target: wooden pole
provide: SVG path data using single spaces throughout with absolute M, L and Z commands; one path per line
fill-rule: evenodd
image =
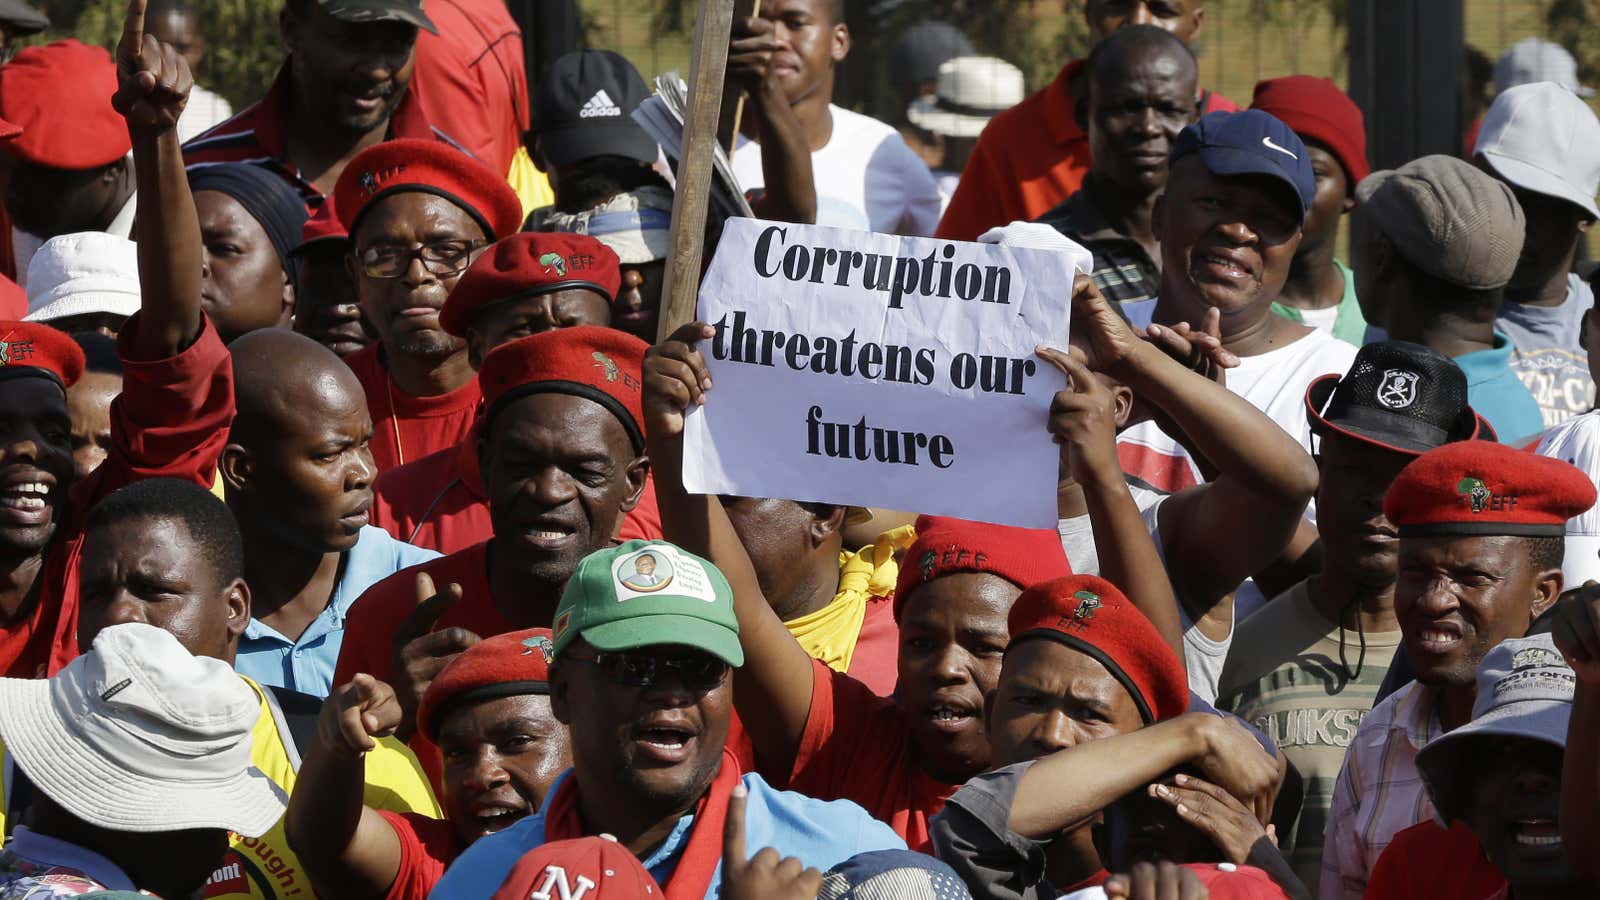
M 714 150 L 721 108 L 734 0 L 700 0 L 688 87 L 689 93 L 676 178 L 669 253 L 663 288 L 663 308 L 659 318 L 658 339 L 663 340 L 678 328 L 695 319 L 709 195 L 714 176 L 713 169 Z
M 731 158 L 736 148 L 744 106 L 746 101 L 746 93 L 742 90 L 724 90 L 721 115 L 719 121 L 718 141 L 724 147 Z M 762 4 L 761 0 L 736 0 L 741 7 L 739 14 L 746 18 L 753 18 L 759 16 Z

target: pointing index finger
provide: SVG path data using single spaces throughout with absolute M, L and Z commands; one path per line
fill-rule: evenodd
M 143 47 L 144 23 L 148 0 L 129 0 L 123 31 L 118 47 L 118 61 L 133 63 L 140 59 Z
M 742 783 L 733 789 L 729 799 L 725 818 L 723 859 L 725 871 L 734 866 L 742 866 L 747 860 L 745 849 L 745 810 L 747 799 L 747 791 Z

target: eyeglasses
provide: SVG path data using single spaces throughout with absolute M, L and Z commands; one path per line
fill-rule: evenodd
M 711 655 L 698 653 L 674 656 L 661 656 L 647 653 L 599 651 L 589 654 L 574 650 L 566 654 L 567 658 L 589 662 L 599 667 L 613 684 L 618 686 L 646 688 L 652 687 L 669 671 L 675 674 L 689 690 L 709 690 L 721 684 L 728 674 L 728 663 Z
M 408 270 L 414 258 L 420 259 L 428 272 L 438 276 L 454 275 L 464 270 L 470 263 L 472 253 L 487 244 L 469 239 L 450 239 L 409 247 L 399 247 L 391 245 L 380 245 L 368 248 L 361 256 L 364 273 L 373 278 L 399 278 Z

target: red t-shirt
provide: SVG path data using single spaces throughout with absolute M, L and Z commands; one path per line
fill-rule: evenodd
M 459 627 L 485 638 L 516 629 L 496 608 L 489 586 L 487 564 L 487 541 L 446 556 L 406 568 L 372 585 L 352 605 L 345 625 L 345 637 L 336 667 L 333 685 L 344 685 L 358 673 L 366 673 L 386 682 L 390 677 L 394 635 L 416 607 L 415 576 L 423 571 L 429 574 L 440 591 L 453 582 L 463 588 L 462 597 L 439 617 L 432 631 Z M 442 792 L 442 765 L 437 748 L 418 731 L 408 742 L 438 794 Z
M 877 695 L 887 697 L 893 693 L 897 684 L 898 626 L 894 618 L 892 596 L 869 598 L 865 615 L 847 673 L 849 677 L 860 682 Z
M 451 863 L 465 850 L 451 822 L 414 813 L 403 814 L 387 811 L 378 811 L 393 830 L 400 843 L 401 856 L 397 875 L 386 896 L 386 900 L 425 900 Z
M 935 233 L 940 238 L 971 241 L 990 228 L 1018 220 L 1033 221 L 1079 191 L 1092 159 L 1087 134 L 1077 125 L 1070 82 L 1084 69 L 1084 60 L 1069 62 L 1049 85 L 991 119 L 980 136 Z M 1239 107 L 1219 95 L 1208 92 L 1202 94 L 1202 113 L 1220 110 L 1233 111 Z
M 0 272 L 0 319 L 19 321 L 25 318 L 28 312 L 28 302 L 25 290 L 10 278 Z M 6 226 L 6 244 L 1 250 L 8 258 L 10 253 L 9 241 L 10 229 Z
M 386 471 L 374 483 L 375 499 L 371 522 L 399 540 L 448 554 L 493 537 L 492 522 L 478 462 L 477 447 L 478 423 L 474 424 L 466 439 L 457 445 Z M 618 539 L 660 539 L 662 535 L 652 478 L 648 478 L 639 504 L 623 518 Z
M 812 660 L 813 691 L 811 709 L 786 788 L 824 800 L 844 799 L 853 801 L 900 834 L 914 851 L 931 852 L 928 822 L 961 785 L 945 784 L 928 775 L 910 759 L 910 730 L 903 711 L 892 700 L 878 696 L 861 683 Z M 771 773 L 761 773 L 776 783 Z
M 507 175 L 524 130 L 529 127 L 530 102 L 522 37 L 503 0 L 427 0 L 424 10 L 439 30 L 437 36 L 424 30 L 418 32 L 412 85 L 423 85 L 428 119 L 456 139 L 500 176 Z
M 130 359 L 127 352 L 140 321 L 137 315 L 124 326 L 118 341 L 118 353 L 124 364 L 123 390 L 111 405 L 112 445 L 105 460 L 91 475 L 75 484 L 59 513 L 61 517 L 39 578 L 38 600 L 24 619 L 0 625 L 0 673 L 7 677 L 37 677 L 53 675 L 78 655 L 76 635 L 82 531 L 88 511 L 109 493 L 141 479 L 159 477 L 181 478 L 211 488 L 235 410 L 231 358 L 208 320 L 203 319 L 201 335 L 191 346 L 170 359 L 143 361 Z
M 374 344 L 343 359 L 363 385 L 374 428 L 371 446 L 374 461 L 380 473 L 403 464 L 458 445 L 466 438 L 476 418 L 482 395 L 475 376 L 463 386 L 445 394 L 415 398 L 394 385 L 380 356 L 381 345 Z
M 1447 830 L 1431 819 L 1399 832 L 1379 857 L 1363 894 L 1364 900 L 1487 900 L 1505 889 L 1506 881 L 1495 866 L 1486 858 L 1476 837 L 1463 823 L 1456 822 Z

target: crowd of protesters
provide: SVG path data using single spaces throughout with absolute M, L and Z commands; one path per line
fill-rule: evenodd
M 1093 259 L 1074 283 L 1043 287 L 1072 322 L 1037 362 L 1066 375 L 1036 435 L 1059 446 L 1056 529 L 1035 530 L 874 507 L 687 490 L 685 418 L 711 397 L 705 322 L 664 325 L 676 164 L 630 114 L 651 92 L 628 59 L 606 50 L 572 51 L 529 84 L 520 32 L 501 0 L 284 0 L 282 69 L 240 110 L 193 82 L 207 25 L 184 0 L 129 0 L 113 51 L 69 39 L 6 50 L 0 99 L 0 900 L 99 897 L 446 900 L 1250 899 L 1535 900 L 1600 897 L 1600 339 L 1583 238 L 1600 216 L 1600 126 L 1566 50 L 1532 39 L 1505 52 L 1459 154 L 1371 171 L 1362 111 L 1329 79 L 1299 74 L 1260 82 L 1246 108 L 1206 88 L 1191 45 L 1206 23 L 1200 0 L 1084 0 L 1091 50 L 1038 91 L 947 23 L 921 22 L 898 35 L 887 62 L 904 113 L 889 124 L 835 104 L 835 70 L 852 50 L 844 0 L 768 0 L 731 30 L 726 89 L 745 98 L 730 170 L 758 218 L 955 241 L 1010 241 Z M 0 45 L 48 27 L 24 0 L 0 0 Z

